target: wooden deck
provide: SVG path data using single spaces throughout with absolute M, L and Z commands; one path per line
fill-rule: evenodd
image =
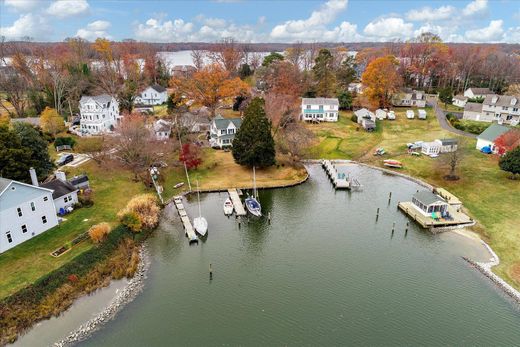
M 230 196 L 232 202 L 234 206 L 234 210 L 237 216 L 244 216 L 246 215 L 246 211 L 241 201 L 238 193 L 236 189 L 228 189 L 228 192 Z
M 181 196 L 177 196 L 175 197 L 174 198 L 174 202 L 184 227 L 186 236 L 188 237 L 190 243 L 193 242 L 198 242 L 198 238 L 192 225 L 188 215 L 183 205 Z
M 346 171 L 346 165 L 341 164 L 337 165 L 333 164 L 330 160 L 324 160 L 322 163 L 323 168 L 331 180 L 336 190 L 337 189 L 350 189 L 350 183 L 348 179 L 348 174 Z
M 399 202 L 398 207 L 424 228 L 437 228 L 452 227 L 466 224 L 470 225 L 474 222 L 466 215 L 464 213 L 458 212 L 456 208 L 452 206 L 448 206 L 448 210 L 449 214 L 453 217 L 453 220 L 449 220 L 443 219 L 435 220 L 430 217 L 423 214 L 416 208 L 412 202 Z

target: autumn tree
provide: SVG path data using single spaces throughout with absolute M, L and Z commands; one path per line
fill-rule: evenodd
M 328 49 L 321 49 L 318 54 L 315 60 L 315 63 L 312 69 L 313 73 L 313 77 L 315 82 L 315 88 L 317 96 L 322 97 L 333 97 L 336 91 L 336 77 L 334 71 L 334 57 Z
M 235 76 L 238 70 L 238 69 L 244 58 L 244 52 L 241 48 L 239 43 L 232 37 L 228 37 L 221 40 L 213 45 L 211 50 L 208 54 L 211 60 L 215 63 L 219 65 L 233 76 Z
M 303 57 L 305 53 L 304 48 L 303 50 L 303 45 L 301 42 L 297 42 L 290 47 L 286 49 L 284 53 L 285 59 L 298 68 L 299 68 L 302 63 Z
M 512 129 L 500 135 L 494 142 L 497 149 L 497 154 L 502 155 L 514 149 L 520 145 L 520 130 L 516 129 Z
M 159 208 L 156 197 L 151 194 L 141 194 L 132 198 L 123 209 L 118 212 L 118 217 L 121 223 L 128 227 L 132 232 L 137 233 L 143 230 L 152 230 L 158 225 L 159 221 L 160 208 Z
M 83 137 L 79 139 L 74 149 L 85 155 L 99 165 L 106 163 L 110 158 L 111 143 L 107 139 L 105 136 L 98 136 L 94 137 Z
M 201 152 L 199 147 L 193 144 L 189 143 L 182 144 L 182 147 L 179 156 L 179 161 L 185 163 L 187 169 L 196 169 L 202 162 Z
M 296 66 L 286 61 L 275 61 L 266 67 L 262 67 L 257 70 L 257 79 L 261 85 L 261 89 L 269 93 L 285 95 L 292 99 L 301 96 L 303 88 L 302 74 Z
M 287 125 L 282 131 L 282 135 L 280 141 L 287 150 L 291 157 L 295 162 L 299 160 L 301 156 L 305 153 L 305 151 L 314 141 L 316 137 L 315 134 L 300 123 L 295 122 Z
M 42 129 L 46 132 L 50 134 L 54 137 L 57 134 L 64 130 L 65 130 L 65 126 L 63 117 L 59 115 L 57 111 L 52 108 L 46 107 L 42 113 L 40 117 L 40 122 Z
M 230 72 L 224 69 L 219 64 L 213 64 L 196 71 L 191 77 L 179 78 L 174 77 L 170 81 L 170 85 L 177 95 L 182 95 L 191 100 L 206 107 L 210 110 L 212 118 L 214 117 L 217 108 L 221 102 L 239 95 L 245 95 L 249 93 L 250 87 L 238 77 L 232 78 Z
M 268 167 L 275 164 L 275 144 L 271 132 L 271 123 L 265 114 L 264 105 L 264 100 L 260 98 L 256 97 L 249 104 L 244 113 L 244 118 L 241 126 L 238 130 L 233 141 L 232 153 L 235 162 L 241 165 L 261 167 Z
M 280 61 L 284 60 L 284 56 L 281 54 L 277 52 L 271 52 L 270 54 L 264 57 L 262 64 L 262 66 L 266 67 L 268 66 L 275 61 Z
M 205 51 L 199 50 L 192 50 L 191 53 L 191 59 L 192 57 L 193 64 L 197 70 L 199 70 L 203 68 L 205 64 L 205 62 L 204 61 L 207 54 Z
M 25 79 L 15 73 L 14 75 L 4 74 L 0 74 L 0 90 L 2 90 L 2 95 L 0 95 L 0 107 L 8 114 L 12 117 L 24 117 L 26 114 L 26 108 L 27 104 L 26 95 L 28 89 L 28 85 Z
M 89 228 L 88 233 L 91 239 L 94 243 L 100 243 L 104 240 L 105 240 L 111 230 L 111 228 L 109 224 L 105 222 L 101 222 L 103 223 L 96 224 Z
M 362 76 L 362 83 L 366 88 L 364 93 L 372 103 L 382 108 L 390 106 L 392 94 L 396 92 L 401 84 L 401 79 L 397 71 L 398 63 L 394 56 L 390 55 L 374 59 L 367 67 Z
M 298 98 L 294 96 L 283 94 L 279 94 L 275 92 L 270 92 L 265 95 L 265 113 L 270 121 L 273 134 L 273 137 L 277 135 L 279 129 L 283 129 L 292 123 L 295 123 L 298 119 L 300 112 L 300 107 Z

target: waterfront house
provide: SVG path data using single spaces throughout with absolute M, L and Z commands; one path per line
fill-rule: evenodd
M 379 109 L 377 109 L 375 113 L 377 119 L 382 120 L 387 118 L 387 110 Z
M 52 198 L 52 190 L 46 188 L 28 184 L 0 177 L 0 254 L 50 229 L 58 224 L 58 220 L 56 215 L 54 202 Z M 34 172 L 30 175 L 36 176 Z
M 219 113 L 212 121 L 210 125 L 210 143 L 211 147 L 216 148 L 222 148 L 231 146 L 234 139 L 236 133 L 240 127 L 242 121 L 241 118 L 223 118 Z
M 107 94 L 101 94 L 103 95 L 91 96 L 82 96 L 80 100 L 80 131 L 82 135 L 96 135 L 113 131 L 121 117 L 119 113 L 119 104 L 115 98 Z
M 476 149 L 481 150 L 485 147 L 489 148 L 489 152 L 496 153 L 497 149 L 495 144 L 495 140 L 501 135 L 509 131 L 511 129 L 507 126 L 496 124 L 492 124 L 485 130 L 481 134 L 477 136 L 477 140 Z
M 48 182 L 40 184 L 40 187 L 48 189 L 52 191 L 52 197 L 54 202 L 56 214 L 63 215 L 69 212 L 73 209 L 74 205 L 78 203 L 78 188 L 77 188 L 69 182 L 66 179 L 65 173 L 60 171 L 56 171 L 56 178 Z
M 394 106 L 415 107 L 424 108 L 426 105 L 426 97 L 424 91 L 407 89 L 405 89 L 400 93 L 396 94 L 393 98 L 393 102 Z
M 305 121 L 318 122 L 337 122 L 338 120 L 339 106 L 339 102 L 337 98 L 302 98 L 301 111 L 301 119 Z
M 429 191 L 419 191 L 413 195 L 412 201 L 413 205 L 419 212 L 425 216 L 432 216 L 432 213 L 439 213 L 441 217 L 444 214 L 448 211 L 448 203 L 444 199 L 437 195 Z
M 148 87 L 139 93 L 135 100 L 135 105 L 142 105 L 147 106 L 160 105 L 166 102 L 168 97 L 166 88 L 163 87 L 157 84 L 155 84 Z
M 372 112 L 365 108 L 361 108 L 353 113 L 355 114 L 357 119 L 357 123 L 362 125 L 361 126 L 367 131 L 371 131 L 375 130 L 376 126 L 376 115 Z

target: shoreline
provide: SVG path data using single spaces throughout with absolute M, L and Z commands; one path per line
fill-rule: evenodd
M 61 347 L 70 346 L 86 339 L 101 328 L 106 323 L 114 318 L 121 309 L 127 304 L 133 301 L 143 289 L 145 284 L 145 280 L 147 277 L 147 273 L 150 266 L 151 260 L 146 247 L 143 243 L 139 252 L 140 256 L 140 261 L 137 270 L 134 275 L 125 286 L 110 302 L 106 307 L 93 318 L 82 324 L 76 329 L 72 331 L 63 339 L 53 344 L 56 347 Z

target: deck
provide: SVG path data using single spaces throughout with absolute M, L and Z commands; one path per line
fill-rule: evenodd
M 190 243 L 193 242 L 198 242 L 198 238 L 192 225 L 188 215 L 184 207 L 182 202 L 182 198 L 180 196 L 176 196 L 175 198 L 174 196 L 174 203 L 176 207 L 184 227 L 186 236 L 188 237 Z
M 468 224 L 466 225 L 471 225 L 473 222 L 470 217 L 461 212 L 457 212 L 457 209 L 453 206 L 448 206 L 448 210 L 449 214 L 453 217 L 453 220 L 448 220 L 440 218 L 439 220 L 435 220 L 430 217 L 423 214 L 416 208 L 412 202 L 399 202 L 398 207 L 424 228 L 438 228 L 453 227 Z
M 324 160 L 322 163 L 323 168 L 331 180 L 336 190 L 337 189 L 350 189 L 349 175 L 347 171 L 347 165 L 343 164 L 334 164 L 329 160 Z
M 245 210 L 237 191 L 237 189 L 228 189 L 228 192 L 234 207 L 235 214 L 238 216 L 245 216 L 246 214 L 246 210 Z

